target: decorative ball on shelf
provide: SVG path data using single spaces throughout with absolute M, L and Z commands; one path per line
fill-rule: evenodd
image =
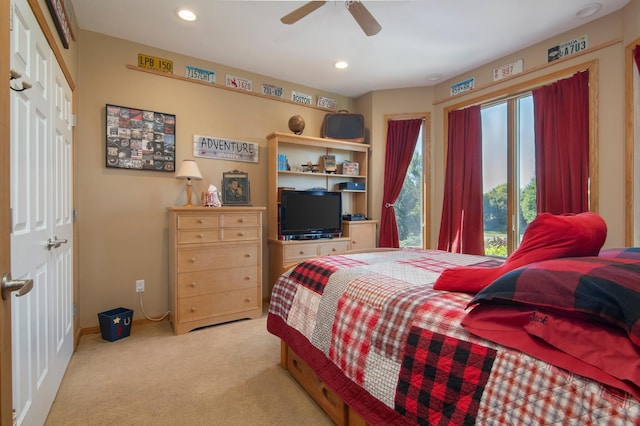
M 302 134 L 305 127 L 305 122 L 303 118 L 299 115 L 295 115 L 289 118 L 288 125 L 289 129 L 294 133 L 298 135 Z

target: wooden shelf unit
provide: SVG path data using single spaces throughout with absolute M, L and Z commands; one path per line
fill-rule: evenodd
M 271 289 L 280 274 L 291 264 L 313 257 L 341 253 L 356 249 L 360 250 L 376 247 L 377 221 L 343 222 L 343 233 L 342 238 L 312 240 L 302 240 L 284 241 L 279 239 L 279 188 L 286 187 L 302 190 L 317 188 L 333 191 L 338 191 L 337 184 L 343 182 L 361 182 L 364 186 L 365 190 L 340 190 L 343 194 L 342 201 L 343 213 L 361 213 L 367 215 L 369 145 L 333 139 L 313 137 L 274 132 L 268 135 L 268 207 L 269 285 Z M 304 172 L 298 169 L 309 161 L 315 164 L 321 164 L 320 158 L 324 155 L 335 155 L 337 165 L 345 161 L 356 162 L 359 166 L 358 175 L 352 175 L 318 172 Z M 286 154 L 292 170 L 278 170 L 278 154 Z
M 292 187 L 298 190 L 307 190 L 313 188 L 320 188 L 332 191 L 337 190 L 337 183 L 354 181 L 363 183 L 365 189 L 352 191 L 348 190 L 343 190 L 343 213 L 360 213 L 367 214 L 368 168 L 370 146 L 368 144 L 356 143 L 333 139 L 304 136 L 292 134 L 274 132 L 268 135 L 268 239 L 278 239 L 278 187 Z M 320 163 L 320 158 L 324 155 L 335 155 L 337 165 L 345 161 L 355 162 L 359 164 L 359 172 L 358 176 L 341 174 L 317 172 L 303 172 L 297 169 L 310 160 L 314 165 Z M 286 154 L 292 171 L 278 170 L 278 154 Z

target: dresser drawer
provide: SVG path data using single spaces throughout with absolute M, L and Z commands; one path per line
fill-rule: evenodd
M 211 293 L 218 293 L 241 289 L 250 288 L 255 289 L 258 285 L 258 278 L 259 274 L 257 268 L 248 267 L 246 268 L 232 268 L 195 272 L 191 272 L 178 274 L 178 281 L 177 286 L 178 298 L 181 298 Z
M 297 244 L 289 245 L 285 246 L 283 250 L 284 254 L 283 259 L 283 263 L 286 265 L 300 260 L 318 256 L 319 254 L 318 244 L 312 243 L 306 243 L 302 244 Z
M 224 213 L 221 218 L 220 226 L 225 227 L 257 227 L 261 226 L 261 213 L 243 213 L 237 212 L 239 213 Z
M 179 247 L 177 251 L 177 273 L 221 269 L 257 265 L 261 262 L 258 256 L 260 248 L 257 244 L 244 244 L 239 245 L 208 247 L 197 247 L 193 248 L 183 247 Z
M 326 241 L 297 243 L 284 246 L 283 251 L 283 264 L 286 265 L 297 261 L 314 257 L 341 253 L 349 250 L 349 241 L 345 239 L 335 241 L 331 240 Z
M 216 229 L 203 229 L 201 230 L 181 230 L 177 231 L 177 244 L 203 243 L 216 242 L 220 241 L 220 230 Z
M 331 242 L 321 243 L 319 247 L 319 254 L 322 256 L 342 253 L 349 250 L 349 241 L 337 241 L 335 242 Z
M 218 228 L 220 220 L 220 214 L 211 214 L 207 215 L 199 214 L 188 214 L 185 213 L 177 215 L 177 229 L 195 229 L 214 228 Z
M 178 304 L 179 313 L 178 314 L 179 322 L 187 322 L 224 315 L 245 310 L 254 309 L 260 306 L 261 302 L 258 297 L 256 288 L 250 289 L 243 289 L 221 293 L 215 293 L 179 299 Z
M 237 241 L 256 240 L 260 238 L 261 229 L 255 227 L 251 228 L 235 227 L 226 227 L 221 230 L 221 241 Z

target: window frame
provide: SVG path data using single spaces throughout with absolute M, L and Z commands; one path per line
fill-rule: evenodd
M 443 143 L 444 147 L 443 164 L 443 170 L 446 170 L 448 131 L 448 116 L 451 111 L 469 107 L 473 105 L 485 105 L 516 98 L 542 86 L 547 85 L 564 78 L 570 77 L 577 72 L 589 70 L 589 211 L 599 211 L 598 147 L 599 142 L 598 135 L 598 60 L 590 61 L 547 74 L 524 82 L 505 87 L 501 89 L 447 106 L 443 108 Z M 513 219 L 514 208 L 513 204 L 515 173 L 510 161 L 507 172 L 509 179 L 507 183 L 507 188 L 510 198 L 507 209 L 508 219 L 508 254 L 513 251 L 514 232 Z M 512 159 L 514 145 L 510 139 L 508 143 L 508 158 Z M 514 122 L 508 122 L 509 138 L 512 138 Z M 513 101 L 509 107 L 507 108 L 515 108 Z M 515 113 L 511 115 L 515 120 Z

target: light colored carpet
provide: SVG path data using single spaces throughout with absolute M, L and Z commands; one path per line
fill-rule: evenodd
M 98 333 L 83 336 L 71 361 L 48 417 L 46 425 L 299 425 L 332 425 L 331 421 L 279 364 L 280 350 L 279 340 L 266 331 L 266 315 L 259 319 L 239 321 L 200 329 L 180 336 L 174 336 L 169 321 L 133 326 L 130 336 L 114 342 L 104 341 Z

